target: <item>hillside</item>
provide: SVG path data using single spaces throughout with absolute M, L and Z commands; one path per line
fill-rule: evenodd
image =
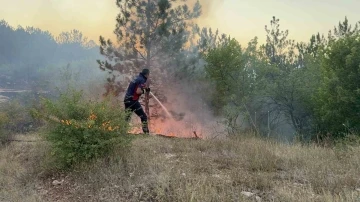
M 66 175 L 62 174 L 50 174 L 45 142 L 35 135 L 20 136 L 14 138 L 29 142 L 13 142 L 0 150 L 0 201 L 248 201 L 355 201 L 360 199 L 360 182 L 358 176 L 360 164 L 360 146 L 353 146 L 328 148 L 311 145 L 303 146 L 299 144 L 287 145 L 253 137 L 244 137 L 235 139 L 217 140 L 192 140 L 163 138 L 159 137 L 137 138 L 128 150 L 117 150 L 117 154 L 109 160 L 100 160 L 96 163 L 78 168 Z

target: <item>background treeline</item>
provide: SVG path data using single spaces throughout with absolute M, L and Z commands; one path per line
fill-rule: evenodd
M 256 130 L 265 135 L 270 135 L 275 131 L 279 132 L 287 126 L 291 126 L 286 132 L 292 131 L 303 138 L 335 138 L 342 137 L 347 134 L 357 134 L 360 128 L 360 41 L 359 22 L 352 27 L 346 18 L 325 35 L 319 33 L 311 36 L 309 42 L 296 42 L 288 38 L 288 30 L 281 29 L 279 19 L 273 17 L 269 25 L 265 27 L 266 44 L 260 45 L 255 37 L 244 49 L 235 39 L 225 41 L 203 55 L 207 63 L 205 70 L 208 79 L 215 83 L 215 89 L 210 100 L 213 108 L 228 115 L 229 124 L 233 123 L 232 128 L 237 127 L 236 121 L 241 115 L 247 117 L 248 123 Z
M 80 31 L 74 29 L 68 32 L 63 32 L 57 36 L 53 36 L 50 32 L 32 27 L 28 27 L 24 28 L 20 26 L 16 28 L 10 26 L 6 21 L 2 20 L 0 23 L 0 86 L 3 88 L 15 88 L 21 90 L 29 89 L 48 90 L 59 84 L 59 80 L 60 70 L 69 67 L 75 72 L 82 71 L 85 75 L 81 78 L 97 75 L 94 70 L 94 58 L 99 57 L 98 51 L 98 47 L 93 41 L 89 41 Z

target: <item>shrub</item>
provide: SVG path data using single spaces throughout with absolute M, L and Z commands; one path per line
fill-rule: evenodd
M 25 133 L 31 131 L 32 128 L 35 123 L 34 122 L 34 121 L 30 115 L 28 109 L 29 109 L 29 105 L 24 104 L 26 103 L 21 103 L 21 99 L 15 99 L 8 102 L 2 104 L 0 108 L 1 112 L 3 112 L 8 118 L 7 124 L 4 126 L 6 130 L 10 133 Z
M 2 112 L 0 112 L 0 144 L 4 144 L 7 140 L 8 138 L 8 134 L 5 129 L 4 129 L 6 125 L 8 122 L 8 117 L 6 113 Z
M 40 115 L 40 118 L 45 118 L 49 124 L 44 134 L 46 139 L 52 144 L 52 154 L 56 163 L 56 167 L 62 169 L 67 169 L 77 164 L 87 162 L 94 159 L 108 155 L 112 152 L 117 145 L 124 146 L 129 145 L 130 137 L 127 135 L 128 125 L 125 120 L 125 112 L 109 98 L 99 101 L 86 100 L 83 92 L 70 89 L 63 93 L 61 93 L 59 98 L 55 101 L 48 99 L 42 99 L 42 111 L 36 111 L 36 115 Z
M 0 143 L 3 144 L 9 142 L 14 134 L 19 133 L 24 133 L 29 131 L 35 127 L 33 127 L 34 123 L 28 112 L 27 107 L 22 102 L 21 104 L 19 100 L 15 99 L 16 100 L 12 100 L 1 103 L 0 108 Z

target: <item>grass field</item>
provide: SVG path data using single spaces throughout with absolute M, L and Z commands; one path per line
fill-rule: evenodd
M 79 166 L 68 174 L 51 171 L 51 161 L 48 154 L 48 145 L 35 134 L 14 136 L 15 138 L 26 142 L 14 142 L 0 149 L 0 201 L 300 201 L 360 201 L 360 147 L 355 145 L 344 147 L 321 147 L 313 145 L 287 145 L 250 136 L 221 140 L 192 140 L 157 137 L 140 137 L 134 140 L 130 149 L 119 149 L 115 155 L 108 159 L 102 159 L 90 165 Z

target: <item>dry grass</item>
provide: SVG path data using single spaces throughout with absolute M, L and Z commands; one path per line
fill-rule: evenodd
M 33 169 L 27 170 L 39 164 L 42 158 L 43 147 L 27 143 L 14 143 L 0 151 L 0 199 L 6 201 L 37 201 L 41 199 L 47 201 L 187 201 L 253 201 L 257 198 L 266 201 L 360 201 L 360 172 L 360 146 L 355 146 L 344 148 L 325 148 L 314 146 L 286 145 L 251 137 L 223 140 L 206 141 L 198 140 L 172 139 L 157 137 L 139 138 L 134 141 L 131 149 L 126 151 L 120 150 L 110 161 L 100 160 L 92 165 L 82 166 L 71 173 L 47 177 L 43 174 L 39 176 L 39 172 L 46 168 L 37 166 Z M 254 193 L 253 197 L 247 197 L 242 194 L 243 191 Z M 51 184 L 55 180 L 64 180 L 60 186 Z
M 37 171 L 44 169 L 40 167 L 40 163 L 43 159 L 45 148 L 43 143 L 40 148 L 38 142 L 35 142 L 39 139 L 35 135 L 29 136 L 24 136 L 18 135 L 17 138 L 27 142 L 14 142 L 5 146 L 1 146 L 0 151 L 0 201 L 12 202 L 23 201 L 42 201 L 42 191 L 36 186 L 37 178 Z

